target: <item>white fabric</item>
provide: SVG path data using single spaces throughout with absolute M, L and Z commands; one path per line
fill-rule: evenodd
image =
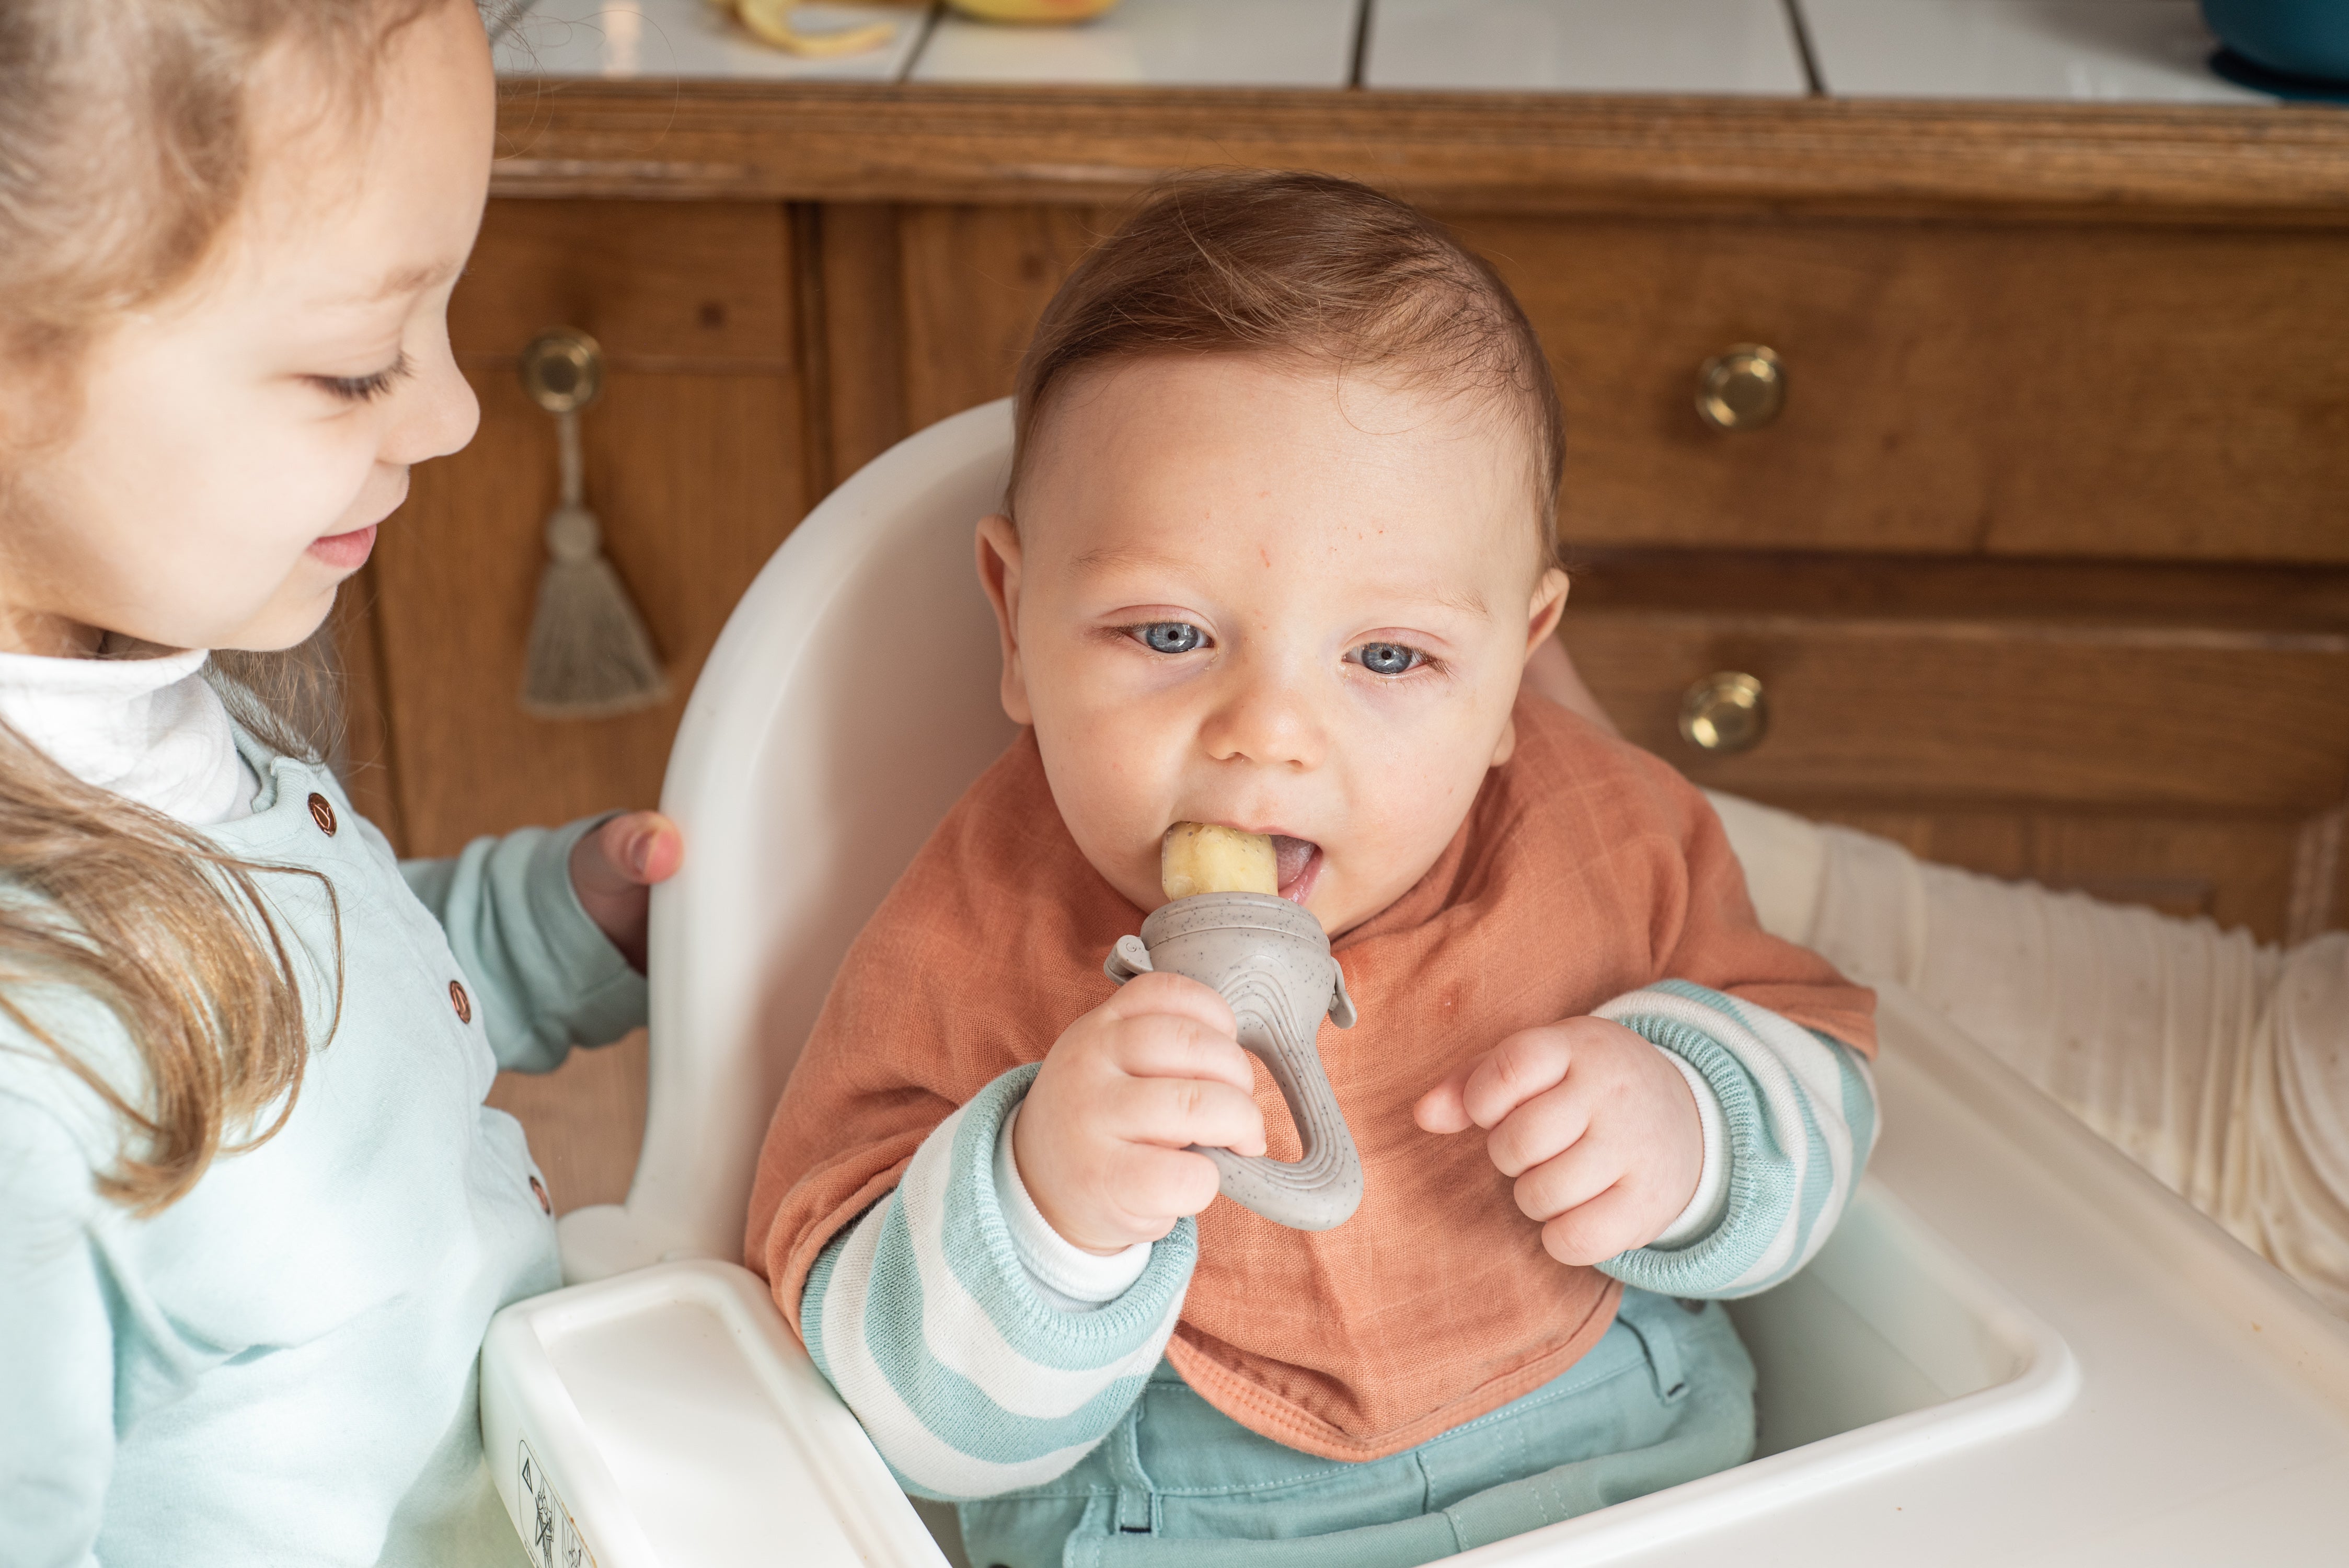
M 1901 982 L 2197 1207 L 2301 1283 L 2334 1312 L 2349 1316 L 2349 934 L 2330 934 L 2287 953 L 2199 919 L 2188 921 L 1922 862 L 1892 842 L 1716 795 L 1714 799 L 1769 930 L 1813 947 L 1857 978 Z
M 201 674 L 208 655 L 202 649 L 140 659 L 60 658 L 0 652 L 0 719 L 75 778 L 196 827 L 213 826 L 249 816 L 260 782 L 237 752 L 232 722 L 222 700 Z
M 1668 1249 L 1684 1246 L 1710 1233 L 1719 1224 L 1728 1207 L 1730 1155 L 1726 1121 L 1718 1096 L 1693 1065 L 1671 1051 L 1661 1052 L 1686 1080 L 1699 1109 L 1702 1137 L 1702 1166 L 1697 1186 L 1686 1207 L 1649 1245 Z
M 1020 1263 L 1041 1296 L 1060 1311 L 1092 1312 L 1121 1296 L 1139 1280 L 1151 1261 L 1152 1246 L 1144 1242 L 1107 1255 L 1088 1253 L 1067 1241 L 1045 1220 L 1025 1187 L 1013 1154 L 1013 1135 L 1021 1107 L 1015 1105 L 1003 1120 L 995 1152 L 995 1182 L 1003 1216 Z

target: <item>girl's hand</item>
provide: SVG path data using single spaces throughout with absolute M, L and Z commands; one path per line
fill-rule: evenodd
M 569 868 L 573 886 L 586 913 L 638 973 L 645 971 L 649 886 L 674 876 L 684 856 L 682 835 L 675 824 L 658 812 L 642 810 L 613 818 L 574 845 Z
M 1423 1130 L 1446 1134 L 1482 1127 L 1494 1165 L 1516 1181 L 1515 1196 L 1522 1212 L 1541 1224 L 1545 1249 L 1560 1263 L 1588 1266 L 1651 1243 L 1686 1209 L 1702 1171 L 1703 1137 L 1700 1115 L 1686 1081 L 1656 1047 L 1619 1024 L 1583 1017 L 1519 1032 L 1454 1072 L 1418 1101 L 1413 1117 Z
M 1267 1149 L 1263 1117 L 1253 1098 L 1251 1069 L 1228 1005 L 1210 987 L 1172 974 L 1144 974 L 1069 1026 L 1050 1050 L 1021 1106 L 1013 1132 L 1013 1156 L 1023 1183 L 1042 1216 L 1062 1238 L 1082 1250 L 1104 1254 L 1165 1236 L 1179 1218 L 1199 1212 L 1217 1195 L 1218 1172 L 1211 1161 L 1187 1150 L 1195 1144 L 1259 1155 Z

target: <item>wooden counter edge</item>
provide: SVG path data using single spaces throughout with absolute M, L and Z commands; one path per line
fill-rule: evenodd
M 1347 174 L 1444 210 L 1538 213 L 1664 209 L 1987 216 L 2349 224 L 2349 113 L 2322 106 L 2223 107 L 1321 91 L 1260 91 L 522 80 L 501 83 L 500 151 L 492 189 L 500 196 L 911 201 L 1099 201 L 1123 200 L 1168 170 L 1204 164 L 1311 168 Z

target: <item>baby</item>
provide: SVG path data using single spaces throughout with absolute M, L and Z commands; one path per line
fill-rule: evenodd
M 1004 512 L 978 524 L 978 566 L 1002 629 L 1002 702 L 1023 733 L 957 804 L 857 941 L 776 1113 L 753 1198 L 747 1250 L 813 1355 L 910 1491 L 957 1501 L 973 1563 L 1418 1563 L 1740 1463 L 1753 1447 L 1752 1368 L 1717 1299 L 1763 1290 L 1802 1265 L 1834 1227 L 1874 1140 L 1872 995 L 1756 927 L 1737 863 L 1704 799 L 1667 766 L 1519 688 L 1567 597 L 1553 528 L 1563 443 L 1557 395 L 1533 329 L 1494 273 L 1411 208 L 1340 180 L 1252 173 L 1174 182 L 1085 258 L 1047 308 L 1019 374 L 1016 454 Z M 1184 821 L 1273 835 L 1278 887 L 1329 931 L 1361 1023 L 1319 1047 L 1363 1161 L 1364 1199 L 1350 1222 L 1309 1234 L 1216 1201 L 1216 1170 L 1195 1145 L 1297 1159 L 1297 1135 L 1216 992 L 1169 974 L 1112 987 L 1101 961 L 1161 901 L 1161 841 Z

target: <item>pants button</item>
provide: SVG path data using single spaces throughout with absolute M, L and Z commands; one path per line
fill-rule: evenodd
M 472 1010 L 468 993 L 460 982 L 452 979 L 448 985 L 449 995 L 453 1008 L 460 1023 L 470 1024 L 472 1015 Z

